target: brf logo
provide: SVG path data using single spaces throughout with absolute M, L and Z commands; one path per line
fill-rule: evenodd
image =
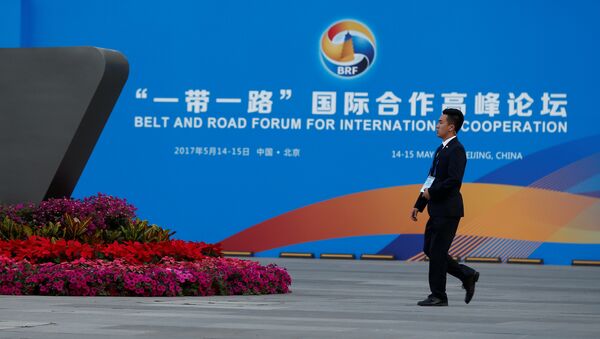
M 322 60 L 327 69 L 338 76 L 346 78 L 351 78 L 359 75 L 365 72 L 373 63 L 375 55 L 375 40 L 373 35 L 369 29 L 363 24 L 352 20 L 344 20 L 331 25 L 323 34 L 321 41 L 321 52 Z

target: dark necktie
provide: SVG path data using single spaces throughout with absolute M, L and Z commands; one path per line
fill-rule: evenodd
M 443 144 L 441 144 L 436 150 L 429 173 L 430 176 L 435 176 L 436 172 L 436 170 L 439 160 L 439 154 L 441 151 L 443 147 Z

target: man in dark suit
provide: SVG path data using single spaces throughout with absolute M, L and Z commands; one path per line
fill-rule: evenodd
M 437 124 L 437 134 L 443 141 L 436 151 L 428 178 L 411 213 L 411 219 L 417 222 L 417 214 L 427 206 L 430 217 L 426 225 L 424 237 L 424 252 L 429 258 L 429 282 L 431 294 L 424 300 L 417 303 L 421 306 L 448 306 L 446 291 L 446 274 L 448 273 L 461 280 L 466 291 L 465 302 L 469 304 L 474 294 L 475 286 L 480 274 L 466 265 L 458 264 L 448 253 L 450 247 L 457 230 L 460 218 L 464 216 L 463 200 L 460 191 L 467 161 L 465 149 L 456 136 L 464 121 L 464 116 L 459 109 L 449 108 L 444 110 Z

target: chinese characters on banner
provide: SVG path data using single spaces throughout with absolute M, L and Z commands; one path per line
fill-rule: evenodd
M 543 133 L 567 133 L 567 93 L 544 92 L 536 99 L 527 92 L 511 92 L 503 94 L 496 92 L 479 92 L 472 94 L 458 92 L 434 93 L 415 91 L 403 97 L 392 91 L 384 91 L 375 95 L 365 92 L 312 91 L 312 105 L 302 105 L 310 109 L 311 118 L 287 117 L 281 118 L 273 111 L 278 102 L 291 101 L 294 92 L 290 89 L 280 89 L 278 95 L 268 90 L 249 90 L 246 98 L 236 97 L 214 97 L 208 89 L 189 89 L 184 92 L 185 112 L 195 117 L 143 116 L 135 116 L 134 121 L 135 128 L 175 128 L 262 129 L 293 130 L 386 131 L 404 131 L 411 132 L 434 131 L 438 113 L 447 108 L 457 108 L 465 114 L 464 132 Z M 230 107 L 232 112 L 243 112 L 249 114 L 250 122 L 244 117 L 235 118 L 215 117 L 214 104 L 220 112 Z M 152 102 L 164 104 L 179 104 L 179 98 L 154 97 Z M 144 93 L 143 97 L 135 96 L 139 99 L 147 99 L 147 89 L 138 89 L 137 93 Z

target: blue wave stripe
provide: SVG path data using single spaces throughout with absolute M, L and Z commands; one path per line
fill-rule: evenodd
M 505 184 L 509 185 L 528 186 L 543 177 L 567 165 L 592 154 L 596 152 L 598 148 L 592 146 L 600 140 L 600 135 L 595 135 L 554 146 L 537 152 L 527 156 L 523 160 L 515 161 L 485 175 L 473 182 L 480 183 Z

